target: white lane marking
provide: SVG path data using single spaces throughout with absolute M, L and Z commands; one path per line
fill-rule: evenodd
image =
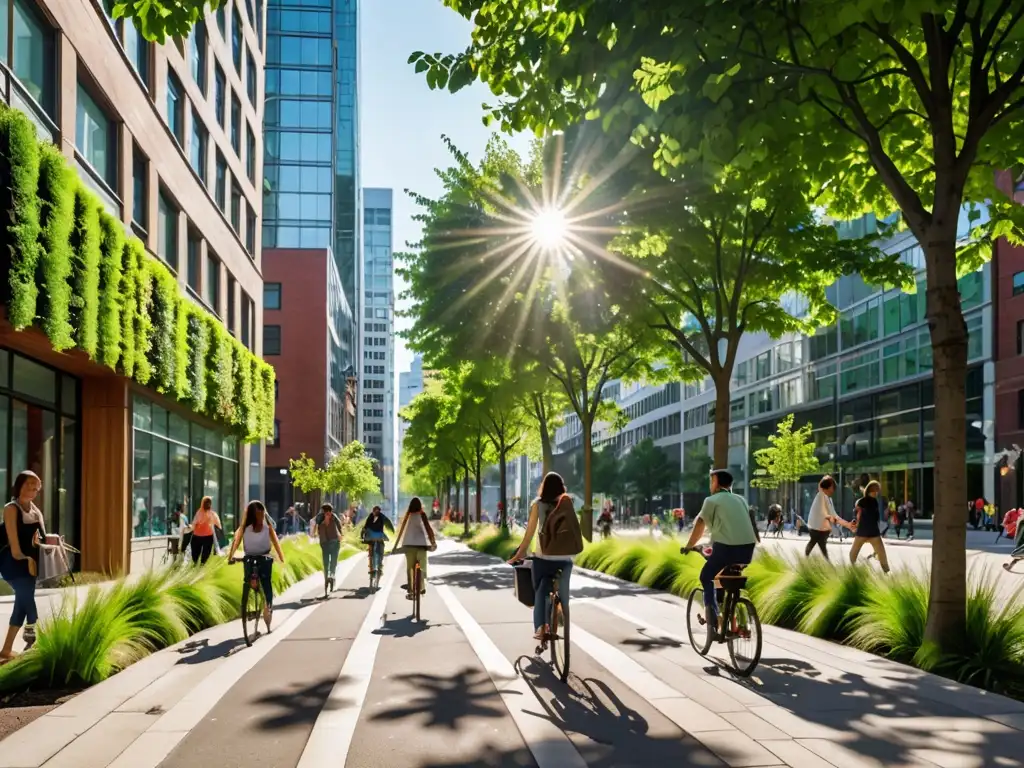
M 322 768 L 326 766 L 344 766 L 370 683 L 381 635 L 374 632 L 379 626 L 394 580 L 400 568 L 396 566 L 389 568 L 362 624 L 350 648 L 338 678 L 317 718 L 296 768 Z
M 563 731 L 551 721 L 538 717 L 527 709 L 527 703 L 539 703 L 535 693 L 516 672 L 513 666 L 458 600 L 448 586 L 440 585 L 434 588 L 445 603 L 453 617 L 459 625 L 499 693 L 539 768 L 586 768 L 585 762 Z
M 291 612 L 285 621 L 268 635 L 259 638 L 253 646 L 224 660 L 196 687 L 156 721 L 149 729 L 127 747 L 107 768 L 156 768 L 170 753 L 202 720 L 234 685 L 278 644 L 298 628 L 320 605 L 309 605 Z M 344 579 L 355 565 L 358 556 L 352 556 L 339 564 L 338 571 Z M 277 597 L 278 601 L 292 596 L 301 582 Z

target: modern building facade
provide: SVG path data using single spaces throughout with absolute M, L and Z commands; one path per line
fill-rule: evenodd
M 265 249 L 263 254 L 264 284 L 264 356 L 276 367 L 278 388 L 273 441 L 266 446 L 266 501 L 268 510 L 277 519 L 296 500 L 288 471 L 289 460 L 305 454 L 319 463 L 325 462 L 344 445 L 355 438 L 355 372 L 341 364 L 352 353 L 344 344 L 342 330 L 350 313 L 331 249 Z
M 398 377 L 398 409 L 396 453 L 399 462 L 401 461 L 404 438 L 409 423 L 399 415 L 402 409 L 409 405 L 416 396 L 424 391 L 424 373 L 422 356 L 417 353 L 412 360 L 409 371 L 399 372 Z
M 98 332 L 99 348 L 81 336 L 67 352 L 55 352 L 51 329 L 13 329 L 9 304 L 0 328 L 0 481 L 5 490 L 19 470 L 32 469 L 43 479 L 39 502 L 47 528 L 82 549 L 81 568 L 109 573 L 142 567 L 166 551 L 171 514 L 180 507 L 190 515 L 203 495 L 210 495 L 227 528 L 235 523 L 246 489 L 260 489 L 260 443 L 248 447 L 240 439 L 245 431 L 226 417 L 231 405 L 212 409 L 198 378 L 182 362 L 200 359 L 196 338 L 225 332 L 229 373 L 237 374 L 261 353 L 262 325 L 259 223 L 263 197 L 258 183 L 262 162 L 260 122 L 263 84 L 262 5 L 231 0 L 197 24 L 189 39 L 157 45 L 146 42 L 131 23 L 108 16 L 111 4 L 78 0 L 4 0 L 0 66 L 3 101 L 30 117 L 40 140 L 54 142 L 70 168 L 98 202 L 99 225 L 109 232 L 121 227 L 142 259 L 138 290 L 153 291 L 153 305 L 133 304 L 125 292 L 111 305 L 113 286 L 99 273 L 102 264 L 114 264 L 113 239 L 104 239 L 97 262 L 87 262 L 81 275 L 85 308 L 94 298 L 122 314 L 135 305 L 146 324 L 129 329 L 147 338 L 129 362 L 124 313 Z M 168 348 L 158 329 L 184 327 L 191 335 L 173 341 L 181 356 L 173 363 L 161 354 Z M 51 312 L 53 284 L 39 285 Z M 121 345 L 101 351 L 114 333 Z M 10 268 L 12 250 L 4 248 L 5 270 Z
M 395 357 L 393 236 L 392 232 L 393 194 L 391 189 L 366 188 L 363 192 L 364 291 L 361 324 L 362 357 L 359 379 L 359 390 L 362 394 L 360 428 L 367 453 L 378 462 L 385 507 L 389 509 L 396 499 L 395 414 Z

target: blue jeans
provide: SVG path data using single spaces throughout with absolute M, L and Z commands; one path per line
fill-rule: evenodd
M 708 558 L 700 573 L 699 579 L 703 590 L 706 609 L 706 617 L 713 627 L 717 627 L 718 609 L 717 596 L 714 581 L 717 574 L 730 565 L 751 563 L 753 556 L 755 544 L 737 545 L 729 545 L 714 543 L 711 554 Z
M 340 550 L 340 540 L 331 540 L 321 541 L 323 568 L 326 577 L 333 579 L 337 568 L 338 561 Z
M 8 581 L 14 593 L 14 603 L 9 625 L 15 627 L 19 627 L 26 623 L 30 625 L 36 624 L 38 617 L 35 599 L 36 581 L 35 577 L 19 577 Z
M 535 593 L 534 616 L 534 622 L 535 630 L 540 630 L 548 621 L 550 611 L 549 598 L 552 587 L 552 581 L 556 573 L 561 569 L 561 576 L 558 583 L 558 591 L 563 610 L 567 615 L 568 611 L 570 592 L 570 580 L 573 563 L 569 561 L 555 561 L 536 558 L 532 560 L 532 581 Z
M 257 571 L 261 587 L 264 593 L 265 602 L 268 609 L 273 607 L 273 590 L 272 583 L 273 561 L 271 558 L 261 557 L 256 562 Z M 250 561 L 245 561 L 244 583 L 248 584 L 249 575 L 251 567 Z

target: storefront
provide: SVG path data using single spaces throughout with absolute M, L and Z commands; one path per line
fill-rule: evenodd
M 133 570 L 150 565 L 164 557 L 173 525 L 173 513 L 180 509 L 191 521 L 203 496 L 210 496 L 223 524 L 229 537 L 238 520 L 239 492 L 239 443 L 237 437 L 227 432 L 206 426 L 167 409 L 139 393 L 132 396 L 132 433 L 131 562 Z
M 0 348 L 0 490 L 6 499 L 10 498 L 13 481 L 19 472 L 27 469 L 37 473 L 43 485 L 35 503 L 43 513 L 46 530 L 64 535 L 69 543 L 78 544 L 80 526 L 78 497 L 79 447 L 79 386 L 76 378 L 52 369 L 16 352 Z

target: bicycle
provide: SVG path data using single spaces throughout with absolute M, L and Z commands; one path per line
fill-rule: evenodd
M 422 572 L 419 562 L 416 562 L 413 567 L 413 574 L 411 582 L 412 592 L 412 618 L 418 623 L 421 621 L 421 609 Z
M 724 603 L 720 610 L 721 631 L 709 623 L 705 615 L 704 592 L 702 586 L 695 587 L 690 593 L 687 604 L 687 631 L 693 649 L 701 656 L 706 656 L 713 642 L 727 643 L 733 670 L 738 676 L 747 677 L 752 674 L 760 659 L 763 639 L 759 617 L 754 603 L 740 593 L 746 585 L 747 577 L 742 574 L 747 564 L 727 566 L 715 576 L 715 586 L 724 596 Z M 700 553 L 707 561 L 711 548 L 703 549 L 682 547 L 680 551 L 683 555 L 691 551 Z
M 368 546 L 370 557 L 370 582 L 369 587 L 371 591 L 375 591 L 379 589 L 382 572 L 382 564 L 387 538 L 385 534 L 382 538 L 365 538 L 364 541 Z
M 570 666 L 570 625 L 568 613 L 564 608 L 559 592 L 559 584 L 563 569 L 559 568 L 551 577 L 551 590 L 549 594 L 549 606 L 547 620 L 548 631 L 543 637 L 535 649 L 535 655 L 542 657 L 546 651 L 550 651 L 550 659 L 557 676 L 562 683 L 566 683 L 568 678 Z
M 260 563 L 265 559 L 273 560 L 273 555 L 246 555 L 241 558 L 237 557 L 232 559 L 232 563 L 244 562 L 246 569 L 246 575 L 244 579 L 241 601 L 241 616 L 244 640 L 249 648 L 259 635 L 259 621 L 262 617 L 266 624 L 268 635 L 270 631 L 270 622 L 264 615 L 264 609 L 266 602 L 260 579 L 259 568 Z

